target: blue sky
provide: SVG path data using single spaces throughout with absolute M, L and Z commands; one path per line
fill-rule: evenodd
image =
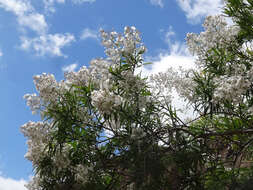
M 64 72 L 76 70 L 83 65 L 88 65 L 91 59 L 104 56 L 104 49 L 100 44 L 99 29 L 103 28 L 107 31 L 123 32 L 124 26 L 135 26 L 141 33 L 142 39 L 148 50 L 145 59 L 155 62 L 146 72 L 155 72 L 164 71 L 170 66 L 182 65 L 187 66 L 193 63 L 194 59 L 187 51 L 185 44 L 186 34 L 190 32 L 199 33 L 202 29 L 201 25 L 206 15 L 221 14 L 222 0 L 35 0 L 0 0 L 0 87 L 0 121 L 1 125 L 0 142 L 0 190 L 24 190 L 23 184 L 33 175 L 31 163 L 23 157 L 27 150 L 26 141 L 20 131 L 20 126 L 31 120 L 39 120 L 39 115 L 32 115 L 23 98 L 23 94 L 36 92 L 32 77 L 37 74 L 46 73 L 53 73 L 58 81 L 64 78 Z

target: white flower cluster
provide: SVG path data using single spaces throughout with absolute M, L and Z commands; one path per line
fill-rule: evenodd
M 41 112 L 41 106 L 47 107 L 48 103 L 57 103 L 57 101 L 61 99 L 61 95 L 73 85 L 77 85 L 84 86 L 91 82 L 96 86 L 97 90 L 92 93 L 93 105 L 99 106 L 99 108 L 102 108 L 101 112 L 112 110 L 112 108 L 106 106 L 114 106 L 114 101 L 117 106 L 121 102 L 121 98 L 112 94 L 109 89 L 111 88 L 108 82 L 106 87 L 104 83 L 112 78 L 112 77 L 109 71 L 109 67 L 113 67 L 120 62 L 122 55 L 129 55 L 140 52 L 140 51 L 145 52 L 145 47 L 141 45 L 139 33 L 135 27 L 125 27 L 124 32 L 124 36 L 115 32 L 110 32 L 108 33 L 102 30 L 101 29 L 102 43 L 106 48 L 105 51 L 109 58 L 107 59 L 95 59 L 91 61 L 89 67 L 83 66 L 78 72 L 73 72 L 65 73 L 65 77 L 66 81 L 57 82 L 52 74 L 48 74 L 44 73 L 42 75 L 38 75 L 34 76 L 34 82 L 39 95 L 33 94 L 27 94 L 23 97 L 27 100 L 27 104 L 31 109 L 34 114 L 39 108 Z M 129 88 L 139 88 L 143 85 L 141 83 L 135 82 L 135 86 L 133 86 L 133 82 L 137 78 L 128 72 L 125 77 L 126 77 L 126 82 L 124 82 L 124 87 L 127 83 Z M 100 99 L 101 95 L 106 97 Z M 107 91 L 103 90 L 107 88 Z
M 85 184 L 83 183 L 87 182 L 88 179 L 87 176 L 89 170 L 92 170 L 92 167 L 87 167 L 80 164 L 75 168 L 75 170 L 76 176 L 75 174 L 76 181 L 77 181 L 81 184 Z
M 219 100 L 217 101 L 224 99 L 229 100 L 236 104 L 237 104 L 241 103 L 243 96 L 249 88 L 251 84 L 251 83 L 249 80 L 242 76 L 238 75 L 232 75 L 234 76 L 226 77 L 221 77 L 218 79 L 216 79 L 216 84 L 219 86 L 215 89 L 214 98 L 215 98 L 214 101 Z
M 141 79 L 141 77 L 140 76 L 133 73 L 133 72 L 127 71 L 122 72 L 122 74 L 123 78 L 125 79 L 121 81 L 120 80 L 118 86 L 126 92 L 123 96 L 123 101 L 121 102 L 127 102 L 130 104 L 132 104 L 134 102 L 136 102 L 135 95 L 139 93 L 140 93 L 141 90 L 148 86 L 148 84 L 146 80 Z M 146 105 L 151 102 L 151 96 L 140 95 L 139 97 L 138 95 L 138 107 L 141 109 L 145 109 Z
M 25 156 L 26 158 L 32 162 L 33 166 L 36 166 L 39 162 L 40 158 L 44 156 L 45 154 L 46 143 L 47 143 L 50 137 L 49 135 L 49 131 L 52 130 L 48 123 L 38 122 L 32 122 L 30 121 L 22 126 L 21 128 L 21 132 L 28 138 L 27 142 L 28 146 L 28 150 Z M 29 182 L 29 183 L 25 185 L 28 190 L 42 190 L 42 189 L 39 185 L 41 181 L 41 180 L 38 174 L 36 174 Z
M 43 73 L 42 75 L 38 75 L 34 76 L 34 81 L 36 88 L 39 93 L 40 97 L 45 101 L 48 102 L 52 101 L 57 97 L 56 90 L 58 83 L 57 83 L 53 74 L 49 74 Z
M 25 156 L 28 160 L 32 161 L 33 165 L 37 165 L 40 158 L 43 154 L 46 144 L 49 140 L 50 136 L 49 137 L 50 130 L 52 130 L 48 123 L 40 122 L 31 122 L 31 121 L 25 124 L 21 127 L 21 131 L 24 135 L 24 136 L 28 137 L 28 142 L 27 140 L 28 147 L 28 151 Z
M 69 86 L 74 85 L 84 85 L 84 86 L 88 84 L 89 75 L 89 71 L 86 66 L 82 66 L 84 67 L 81 67 L 79 71 L 75 72 L 72 71 L 70 72 L 65 73 L 66 82 Z
M 225 18 L 219 15 L 217 16 L 208 16 L 205 20 L 203 26 L 205 30 L 206 31 L 199 33 L 201 34 L 189 33 L 187 35 L 187 44 L 189 51 L 193 54 L 197 55 L 198 59 L 197 64 L 199 66 L 204 65 L 206 62 L 206 58 L 210 55 L 208 54 L 213 52 L 208 52 L 210 49 L 220 47 L 228 47 L 230 44 L 235 38 L 235 37 L 239 31 L 239 28 L 235 26 L 228 26 L 227 21 L 226 23 Z
M 172 91 L 173 85 L 172 81 L 173 79 L 170 74 L 171 73 L 169 70 L 165 73 L 163 73 L 161 72 L 156 74 L 152 74 L 149 78 L 149 86 L 153 96 L 154 96 L 153 99 L 159 100 L 162 102 L 167 103 L 171 103 L 172 97 Z
M 192 73 L 197 71 L 192 69 L 187 70 L 187 69 L 180 68 L 179 72 L 177 72 L 174 76 L 175 79 L 173 85 L 174 83 L 174 87 L 181 98 L 190 102 L 194 102 L 195 101 L 194 96 L 194 89 L 196 89 L 197 84 L 192 80 L 194 75 Z
M 50 102 L 50 104 L 55 104 L 60 98 L 61 100 L 61 95 L 69 89 L 69 85 L 63 81 L 57 82 L 55 79 L 54 75 L 50 74 L 43 73 L 42 75 L 37 75 L 33 77 L 34 79 L 34 83 L 38 92 L 38 95 L 34 93 L 32 94 L 28 94 L 24 95 L 24 99 L 26 99 L 27 103 L 27 104 L 30 108 L 33 114 L 38 112 L 36 111 L 40 110 L 42 114 L 43 112 L 42 107 L 43 107 L 47 106 Z
M 43 189 L 42 186 L 41 188 L 39 184 L 41 183 L 41 179 L 39 175 L 37 173 L 36 175 L 32 177 L 30 181 L 24 186 L 29 190 L 43 190 Z
M 110 76 L 108 69 L 112 64 L 112 63 L 104 59 L 98 58 L 99 59 L 94 59 L 89 63 L 89 67 L 88 68 L 85 66 L 81 67 L 79 71 L 75 72 L 69 72 L 65 73 L 65 76 L 66 82 L 64 82 L 70 86 L 74 85 L 81 86 L 86 86 L 91 81 L 98 85 L 105 80 L 106 80 L 111 77 Z
M 175 95 L 179 96 L 185 100 L 190 101 L 188 102 L 193 102 L 193 89 L 195 89 L 196 85 L 196 83 L 192 80 L 193 76 L 193 74 L 192 76 L 193 70 L 184 69 L 181 67 L 177 70 L 170 68 L 165 73 L 159 72 L 161 73 L 154 74 L 149 77 L 149 85 L 150 85 L 153 98 L 160 101 L 160 103 L 165 104 L 169 104 L 169 105 L 173 103 L 173 99 Z
M 28 94 L 24 95 L 24 99 L 26 99 L 27 103 L 27 105 L 31 108 L 32 114 L 36 114 L 37 112 L 41 107 L 41 102 L 40 97 L 38 97 L 35 93 L 33 94 Z
M 48 107 L 52 105 L 57 105 L 62 100 L 63 96 L 67 91 L 72 90 L 71 86 L 87 86 L 91 83 L 94 88 L 91 94 L 91 104 L 98 110 L 101 115 L 106 114 L 110 114 L 123 103 L 126 99 L 131 97 L 126 95 L 122 96 L 118 95 L 112 90 L 115 84 L 114 76 L 109 72 L 109 68 L 114 68 L 120 64 L 120 61 L 123 56 L 130 56 L 132 53 L 136 55 L 141 52 L 143 53 L 145 50 L 144 46 L 141 46 L 139 32 L 133 27 L 125 27 L 124 34 L 123 36 L 115 32 L 108 33 L 102 30 L 101 29 L 102 42 L 106 49 L 105 51 L 108 56 L 108 59 L 95 59 L 91 61 L 89 67 L 84 66 L 78 71 L 65 73 L 65 80 L 58 82 L 55 79 L 54 75 L 44 73 L 41 75 L 34 76 L 34 81 L 38 94 L 26 94 L 24 97 L 26 100 L 33 113 L 40 112 L 43 117 L 43 112 L 46 112 Z M 29 122 L 24 125 L 21 128 L 22 133 L 28 138 L 28 151 L 25 157 L 31 161 L 36 168 L 40 160 L 47 152 L 46 146 L 49 141 L 52 133 L 57 129 L 52 127 L 50 123 L 42 122 Z M 89 170 L 85 167 L 80 165 L 75 167 L 71 166 L 70 160 L 68 158 L 70 147 L 66 145 L 63 145 L 61 154 L 57 155 L 53 159 L 54 165 L 59 171 L 65 168 L 70 168 L 76 175 L 76 180 L 83 184 L 87 178 L 86 174 Z M 145 85 L 143 81 L 131 72 L 123 72 L 124 80 L 118 82 L 119 87 L 133 93 L 135 91 L 139 92 L 141 88 Z M 40 175 L 38 172 L 27 185 L 28 190 L 39 190 L 41 181 L 40 179 Z M 80 107 L 77 110 L 81 112 L 76 115 L 83 120 L 90 120 L 87 108 Z M 112 116 L 109 126 L 115 129 L 120 128 L 120 123 Z M 145 103 L 144 99 L 141 104 L 145 104 Z
M 122 72 L 122 76 L 123 76 L 125 80 L 123 82 L 122 81 L 120 85 L 125 88 L 129 90 L 126 91 L 138 91 L 138 90 L 143 88 L 145 86 L 145 82 L 139 78 L 138 77 L 138 76 L 133 73 L 129 71 L 125 72 L 126 71 Z
M 142 128 L 138 127 L 134 127 L 132 130 L 131 138 L 134 140 L 138 140 L 146 136 L 146 134 L 144 130 Z
M 213 103 L 217 103 L 221 102 L 225 100 L 230 102 L 234 105 L 238 105 L 242 103 L 246 103 L 247 105 L 247 100 L 245 98 L 246 95 L 252 87 L 253 81 L 253 65 L 251 60 L 245 60 L 245 57 L 252 57 L 253 45 L 252 41 L 245 41 L 242 45 L 237 43 L 236 38 L 240 29 L 239 27 L 234 25 L 230 26 L 229 27 L 225 20 L 222 16 L 208 16 L 203 24 L 205 31 L 199 34 L 191 34 L 193 33 L 187 35 L 187 41 L 188 47 L 191 53 L 196 54 L 198 58 L 196 62 L 200 69 L 200 74 L 203 68 L 208 68 L 208 64 L 212 64 L 212 61 L 220 62 L 220 65 L 216 65 L 217 68 L 221 66 L 222 70 L 221 74 L 215 76 L 213 80 L 215 88 L 214 91 Z M 238 53 L 229 54 L 229 49 L 232 43 Z M 216 54 L 216 52 L 211 50 L 218 48 L 223 52 L 220 56 L 220 52 Z M 249 113 L 253 113 L 253 106 L 248 108 Z M 234 57 L 231 62 L 230 57 Z M 226 58 L 221 59 L 222 55 Z M 227 60 L 226 55 L 228 58 Z
M 253 69 L 248 70 L 245 65 L 241 64 L 241 65 L 236 64 L 238 65 L 233 65 L 228 68 L 225 74 L 219 77 L 216 77 L 214 80 L 216 87 L 214 95 L 214 101 L 219 101 L 223 99 L 225 99 L 231 101 L 236 104 L 238 104 L 242 101 L 243 97 L 243 96 L 250 87 L 253 80 L 252 73 Z M 232 70 L 233 72 L 230 71 Z
M 92 105 L 97 108 L 98 108 L 99 111 L 101 111 L 101 113 L 109 114 L 113 112 L 120 104 L 121 106 L 122 99 L 121 97 L 112 93 L 105 89 L 99 89 L 101 90 L 96 90 L 92 92 L 91 97 L 92 95 Z
M 245 66 L 246 65 L 237 65 L 237 68 L 234 68 L 234 72 L 229 74 L 224 75 L 219 77 L 216 77 L 214 80 L 216 87 L 214 94 L 214 102 L 217 102 L 223 100 L 228 100 L 234 104 L 235 105 L 237 105 L 241 103 L 245 103 L 245 99 L 244 99 L 247 92 L 252 87 L 253 81 L 253 68 L 251 65 L 251 69 L 248 70 Z M 253 113 L 253 107 L 249 108 L 249 113 Z
M 141 45 L 141 40 L 140 35 L 136 28 L 132 26 L 133 27 L 125 27 L 124 30 L 124 36 L 121 35 L 114 31 L 109 33 L 108 33 L 103 30 L 99 31 L 101 32 L 102 40 L 102 44 L 106 47 L 106 51 L 105 52 L 109 58 L 113 63 L 119 63 L 121 58 L 123 54 L 126 55 L 132 55 L 136 53 L 136 52 L 145 51 L 145 47 Z
M 40 122 L 29 122 L 24 125 L 21 128 L 22 133 L 28 138 L 27 145 L 28 143 L 28 151 L 25 156 L 28 160 L 32 161 L 33 166 L 39 165 L 38 164 L 41 158 L 47 154 L 47 151 L 46 146 L 50 139 L 51 134 L 53 130 L 53 128 L 48 124 L 50 123 Z M 76 181 L 81 183 L 85 182 L 86 179 L 87 181 L 87 172 L 88 168 L 87 167 L 78 165 L 79 166 L 72 166 L 70 161 L 68 157 L 71 147 L 69 145 L 65 145 L 60 152 L 57 149 L 57 153 L 54 157 L 53 160 L 53 164 L 57 171 L 67 169 L 71 169 L 71 171 L 75 172 L 76 177 Z M 41 183 L 41 179 L 39 175 L 39 173 L 37 173 L 29 182 L 26 186 L 29 190 L 39 190 L 41 189 L 39 184 Z M 90 166 L 89 169 L 91 169 Z

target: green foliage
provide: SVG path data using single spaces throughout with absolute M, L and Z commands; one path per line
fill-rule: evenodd
M 227 0 L 226 8 L 224 9 L 224 13 L 230 17 L 240 26 L 241 30 L 238 37 L 240 41 L 249 40 L 253 39 L 253 27 L 252 29 L 253 21 L 253 16 L 252 12 L 253 8 L 253 1 L 251 0 Z

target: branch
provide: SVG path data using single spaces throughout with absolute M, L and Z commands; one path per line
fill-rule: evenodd
M 213 132 L 202 134 L 197 136 L 197 138 L 201 138 L 213 136 L 229 136 L 236 135 L 249 134 L 253 134 L 253 129 L 250 129 L 246 130 L 236 130 L 223 132 L 221 133 L 217 132 Z

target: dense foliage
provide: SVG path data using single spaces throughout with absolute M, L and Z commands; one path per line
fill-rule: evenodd
M 208 16 L 203 25 L 206 30 L 199 34 L 187 34 L 188 50 L 196 56 L 196 69 L 177 72 L 171 69 L 165 72 L 143 77 L 139 69 L 146 64 L 142 58 L 146 50 L 141 41 L 138 31 L 133 27 L 126 27 L 123 35 L 113 32 L 101 31 L 102 40 L 107 58 L 103 58 L 92 60 L 89 67 L 82 67 L 79 71 L 66 73 L 65 80 L 57 82 L 52 74 L 35 75 L 34 80 L 38 94 L 26 94 L 25 98 L 33 113 L 41 113 L 42 122 L 29 122 L 22 126 L 21 130 L 28 139 L 28 151 L 25 157 L 33 162 L 35 176 L 26 187 L 30 190 L 62 190 L 66 189 L 79 190 L 111 190 L 121 189 L 146 190 L 151 189 L 170 190 L 191 189 L 195 190 L 212 189 L 247 189 L 253 182 L 253 155 L 253 66 L 253 0 L 228 0 L 224 13 L 233 19 L 235 25 L 227 25 L 223 16 Z M 193 108 L 195 113 L 190 120 L 180 118 L 171 98 L 174 89 Z

